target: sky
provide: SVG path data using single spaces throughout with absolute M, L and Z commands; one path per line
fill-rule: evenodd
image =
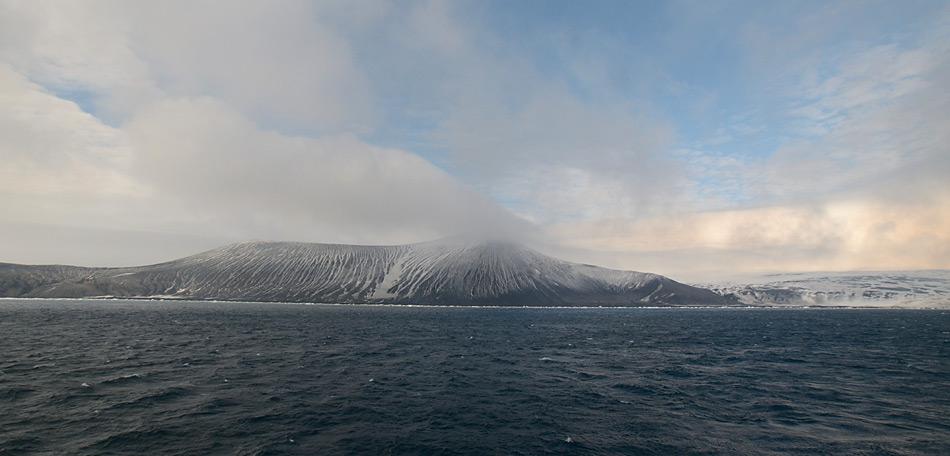
M 564 259 L 701 280 L 747 273 L 950 268 L 950 4 L 944 1 L 437 1 L 0 1 L 0 261 L 115 266 L 155 263 L 244 239 L 377 244 L 416 242 L 460 234 L 512 238 Z

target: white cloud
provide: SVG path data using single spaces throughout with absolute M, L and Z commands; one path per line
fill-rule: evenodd
M 70 236 L 49 237 L 66 227 L 98 245 L 112 233 L 117 238 L 165 239 L 182 245 L 252 238 L 371 243 L 418 241 L 463 232 L 512 231 L 523 222 L 416 155 L 406 151 L 372 146 L 355 137 L 372 123 L 368 88 L 351 58 L 347 43 L 321 22 L 320 11 L 305 2 L 286 2 L 279 8 L 260 2 L 234 3 L 225 8 L 213 3 L 151 4 L 96 2 L 68 6 L 39 2 L 5 2 L 0 10 L 5 40 L 0 47 L 0 94 L 5 108 L 0 114 L 0 157 L 4 162 L 0 192 L 6 206 L 0 222 L 18 235 L 0 244 L 0 250 L 23 253 L 22 245 L 33 244 L 38 253 Z M 124 261 L 166 259 L 166 252 L 181 249 L 153 242 L 124 257 Z M 110 125 L 56 93 L 86 93 L 96 115 L 109 119 Z M 275 128 L 308 131 L 308 136 L 282 133 Z
M 348 135 L 316 139 L 290 136 L 262 130 L 235 110 L 212 98 L 168 98 L 140 110 L 122 129 L 106 126 L 71 102 L 56 97 L 12 71 L 0 70 L 0 98 L 7 108 L 0 113 L 0 160 L 0 191 L 6 206 L 0 222 L 9 225 L 72 226 L 86 231 L 107 230 L 121 233 L 140 232 L 149 240 L 162 233 L 193 246 L 193 238 L 232 240 L 253 238 L 370 243 L 393 243 L 417 241 L 464 232 L 524 231 L 520 221 L 421 158 L 402 150 L 377 148 Z M 29 240 L 29 229 L 0 243 L 4 251 L 19 252 L 24 243 L 56 244 L 59 239 L 44 237 Z M 143 261 L 164 257 L 169 245 L 139 245 L 140 255 L 125 256 Z M 101 239 L 104 235 L 88 234 L 87 239 Z M 34 233 L 52 233 L 47 228 Z
M 138 55 L 130 35 L 134 27 L 120 3 L 108 1 L 58 3 L 41 1 L 5 1 L 0 4 L 0 58 L 18 72 L 50 89 L 67 92 L 83 91 L 100 104 L 104 115 L 119 120 L 139 103 L 158 96 L 160 92 L 149 72 L 148 64 Z
M 371 146 L 351 136 L 324 137 L 319 139 L 287 136 L 258 129 L 247 119 L 212 98 L 167 100 L 142 111 L 126 126 L 135 152 L 134 174 L 166 195 L 221 226 L 241 233 L 289 239 L 387 243 L 412 241 L 469 230 L 476 231 L 498 223 L 517 223 L 511 216 L 457 182 L 450 176 L 409 152 Z
M 692 164 L 691 181 L 695 184 L 705 176 L 715 180 L 715 191 L 751 196 L 740 205 L 717 204 L 715 198 L 706 201 L 718 210 L 693 210 L 643 219 L 607 218 L 552 224 L 547 232 L 552 244 L 568 248 L 564 253 L 577 259 L 596 259 L 618 267 L 654 269 L 694 278 L 708 278 L 724 272 L 812 270 L 950 268 L 950 129 L 950 53 L 942 40 L 930 40 L 913 47 L 874 46 L 841 60 L 825 78 L 811 79 L 791 93 L 799 99 L 792 112 L 806 128 L 807 136 L 787 143 L 764 161 L 738 160 L 701 151 L 680 151 Z
M 430 138 L 446 150 L 453 167 L 466 181 L 534 221 L 545 223 L 565 217 L 596 217 L 606 213 L 636 216 L 667 209 L 684 188 L 683 174 L 667 152 L 675 136 L 670 125 L 647 114 L 646 105 L 629 98 L 603 95 L 598 85 L 607 83 L 605 73 L 587 66 L 604 60 L 573 52 L 560 37 L 554 37 L 553 51 L 560 53 L 558 58 L 573 64 L 571 81 L 547 74 L 497 38 L 470 28 L 451 3 L 424 3 L 411 12 L 413 46 L 432 50 L 421 70 L 436 75 L 434 91 L 441 97 L 439 105 L 446 108 L 438 112 Z
M 168 94 L 187 96 L 212 96 L 240 109 L 245 115 L 269 125 L 321 133 L 347 131 L 359 133 L 367 131 L 373 122 L 370 88 L 355 63 L 347 42 L 323 21 L 321 8 L 307 1 L 284 1 L 277 3 L 250 1 L 229 2 L 226 7 L 215 1 L 184 1 L 123 5 L 129 10 L 128 19 L 134 26 L 129 35 L 138 53 L 146 59 L 153 76 Z
M 791 112 L 800 117 L 808 131 L 818 133 L 786 144 L 774 154 L 765 170 L 769 178 L 765 194 L 781 198 L 796 198 L 826 195 L 830 192 L 867 192 L 897 176 L 910 188 L 932 168 L 947 168 L 948 126 L 950 108 L 949 59 L 945 49 L 935 44 L 927 47 L 904 49 L 891 45 L 874 47 L 843 61 L 832 75 L 802 88 L 804 102 Z
M 370 103 L 370 89 L 353 60 L 347 42 L 321 21 L 322 10 L 308 1 L 285 1 L 275 4 L 256 1 L 234 1 L 225 6 L 212 1 L 125 2 L 102 0 L 76 3 L 6 1 L 0 7 L 0 57 L 22 73 L 44 85 L 65 91 L 80 90 L 91 91 L 101 115 L 119 123 L 142 105 L 165 96 L 211 96 L 224 100 L 255 120 L 292 130 L 306 130 L 318 133 L 348 131 L 361 133 L 371 129 L 374 115 Z
M 5 106 L 0 112 L 0 158 L 4 165 L 0 169 L 0 191 L 10 195 L 22 195 L 31 197 L 54 196 L 67 196 L 73 198 L 87 198 L 113 194 L 133 194 L 140 191 L 137 185 L 121 173 L 121 167 L 130 158 L 124 135 L 120 130 L 103 124 L 71 102 L 59 98 L 0 63 L 0 105 Z M 7 199 L 7 218 L 15 201 Z
M 819 204 L 779 206 L 725 211 L 714 211 L 640 220 L 600 220 L 583 223 L 564 223 L 549 227 L 547 234 L 560 247 L 548 247 L 553 251 L 575 259 L 597 260 L 615 267 L 651 270 L 663 273 L 672 273 L 684 279 L 701 280 L 745 272 L 950 268 L 950 195 L 944 193 L 935 201 L 925 201 L 918 204 L 895 204 L 865 200 L 841 200 Z

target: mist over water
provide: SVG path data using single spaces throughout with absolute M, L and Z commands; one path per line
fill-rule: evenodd
M 950 447 L 950 312 L 932 310 L 620 309 L 429 308 L 166 302 L 0 300 L 0 405 L 0 454 L 426 454 L 949 454 Z

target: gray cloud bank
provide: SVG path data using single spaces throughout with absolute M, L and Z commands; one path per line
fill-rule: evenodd
M 320 12 L 307 2 L 287 2 L 278 8 L 257 1 L 222 8 L 211 1 L 172 5 L 95 2 L 79 4 L 4 2 L 0 16 L 0 29 L 6 30 L 0 51 L 0 90 L 6 107 L 0 114 L 2 191 L 7 205 L 2 220 L 4 261 L 101 263 L 117 257 L 74 254 L 76 241 L 104 248 L 102 238 L 124 238 L 120 248 L 138 250 L 119 257 L 125 262 L 158 260 L 188 248 L 250 238 L 337 242 L 388 243 L 408 242 L 461 233 L 515 233 L 530 229 L 523 221 L 422 158 L 408 151 L 374 146 L 354 136 L 373 122 L 366 98 L 370 92 L 342 39 L 319 22 Z M 60 98 L 58 92 L 82 94 L 86 107 Z M 304 127 L 311 128 L 304 136 L 285 132 Z M 93 108 L 98 118 L 83 111 Z M 279 124 L 284 132 L 266 126 Z M 144 241 L 136 249 L 134 238 Z

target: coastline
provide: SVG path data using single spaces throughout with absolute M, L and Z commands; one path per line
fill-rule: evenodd
M 622 309 L 667 310 L 679 309 L 690 310 L 707 310 L 711 309 L 732 310 L 939 310 L 950 311 L 950 301 L 946 307 L 920 306 L 865 306 L 827 305 L 823 306 L 771 305 L 753 306 L 745 305 L 723 306 L 560 306 L 522 306 L 500 305 L 443 305 L 421 304 L 371 303 L 336 303 L 238 300 L 203 299 L 185 299 L 162 297 L 95 297 L 73 298 L 10 297 L 0 297 L 0 301 L 85 301 L 108 302 L 148 302 L 181 303 L 255 304 L 350 307 L 384 307 L 407 308 L 500 309 Z

